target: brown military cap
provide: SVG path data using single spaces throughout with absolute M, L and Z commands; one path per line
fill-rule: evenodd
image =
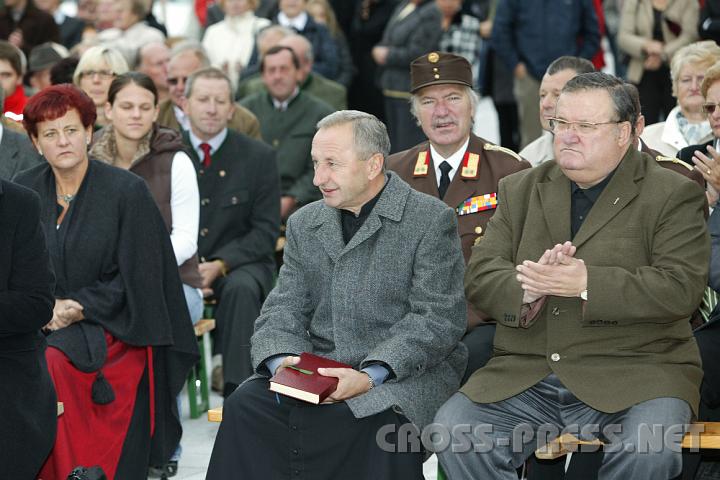
M 473 84 L 472 71 L 469 62 L 463 57 L 454 54 L 442 52 L 432 52 L 415 59 L 411 64 L 411 93 L 415 93 L 420 89 L 427 86 L 441 84 L 461 84 L 472 88 Z

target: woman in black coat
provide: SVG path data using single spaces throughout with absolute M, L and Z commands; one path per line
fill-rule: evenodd
M 45 359 L 46 341 L 40 330 L 52 319 L 54 299 L 53 295 L 54 279 L 50 266 L 45 239 L 40 223 L 40 206 L 37 196 L 32 191 L 0 179 L 0 395 L 2 407 L 0 414 L 0 479 L 34 479 L 52 447 L 55 437 L 57 418 L 56 396 L 48 371 Z
M 34 144 L 48 162 L 23 172 L 14 179 L 40 194 L 41 221 L 56 279 L 54 313 L 46 328 L 49 332 L 46 360 L 58 397 L 65 403 L 65 412 L 58 420 L 55 446 L 39 474 L 44 480 L 65 479 L 76 465 L 100 465 L 110 479 L 146 479 L 148 463 L 165 465 L 177 445 L 181 433 L 176 399 L 189 369 L 199 356 L 167 228 L 144 181 L 135 174 L 89 159 L 87 151 L 95 118 L 95 106 L 88 96 L 72 85 L 55 85 L 35 94 L 25 107 L 23 122 Z

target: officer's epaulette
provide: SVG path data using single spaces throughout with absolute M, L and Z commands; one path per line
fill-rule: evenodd
M 690 165 L 683 161 L 677 158 L 673 157 L 669 157 L 661 155 L 657 155 L 659 156 L 656 156 L 656 161 L 661 162 L 670 162 L 682 165 L 683 166 L 692 171 L 693 169 Z
M 517 153 L 510 149 L 497 145 L 489 143 L 484 143 L 484 150 L 499 151 L 505 153 L 514 157 L 519 161 L 524 160 Z

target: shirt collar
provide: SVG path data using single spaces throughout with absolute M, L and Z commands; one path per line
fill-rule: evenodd
M 217 152 L 227 136 L 227 128 L 224 128 L 222 131 L 212 138 L 206 141 L 200 139 L 192 132 L 192 128 L 188 130 L 189 138 L 194 151 L 198 154 L 198 158 L 203 159 L 204 154 L 200 146 L 201 143 L 205 143 L 209 144 L 211 148 L 209 153 L 212 155 Z
M 173 109 L 176 119 L 183 130 L 189 131 L 190 127 L 189 118 L 181 108 L 174 104 L 173 105 Z
M 60 25 L 65 22 L 66 16 L 59 8 L 53 13 L 53 17 L 57 25 Z
M 284 101 L 280 101 L 271 96 L 270 96 L 275 109 L 281 111 L 286 111 L 292 101 L 296 98 L 299 93 L 299 87 L 296 87 L 292 94 Z
M 439 166 L 443 161 L 447 161 L 451 166 L 452 168 L 448 174 L 450 179 L 452 179 L 459 168 L 462 162 L 464 155 L 468 148 L 469 142 L 469 135 L 468 138 L 461 147 L 447 158 L 445 158 L 436 150 L 434 146 L 430 143 L 431 156 L 433 160 L 437 181 L 439 182 L 441 175 L 441 171 Z
M 299 15 L 293 18 L 289 18 L 284 12 L 278 12 L 278 22 L 281 26 L 290 27 L 302 32 L 305 28 L 308 21 L 308 14 L 305 12 L 300 13 Z

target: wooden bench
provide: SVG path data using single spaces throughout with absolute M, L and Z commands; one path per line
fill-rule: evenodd
M 209 409 L 209 374 L 208 365 L 211 365 L 211 350 L 209 333 L 215 328 L 215 320 L 211 318 L 205 318 L 198 321 L 194 327 L 195 334 L 198 340 L 198 346 L 200 354 L 200 359 L 197 365 L 192 368 L 187 379 L 187 385 L 190 413 L 190 417 L 194 419 L 199 417 L 201 414 Z
M 598 447 L 604 445 L 601 441 L 597 439 L 590 441 L 584 441 L 580 440 L 570 433 L 565 433 L 545 446 L 540 448 L 535 451 L 535 456 L 539 459 L 546 460 L 550 460 L 558 458 L 570 453 L 580 450 L 582 445 L 590 445 Z M 682 448 L 687 449 L 695 448 L 706 449 L 720 449 L 720 422 L 694 422 L 693 425 L 704 427 L 704 431 L 696 434 L 687 433 L 684 437 L 682 443 Z
M 209 423 L 210 422 L 221 422 L 222 420 L 223 409 L 222 407 L 218 407 L 218 408 L 209 409 L 207 413 Z

